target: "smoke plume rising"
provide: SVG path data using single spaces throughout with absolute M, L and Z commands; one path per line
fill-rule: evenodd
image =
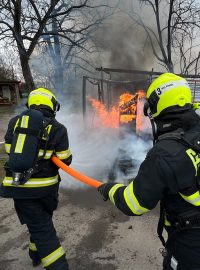
M 128 69 L 151 70 L 155 63 L 155 58 L 152 52 L 151 44 L 147 38 L 145 30 L 134 21 L 137 17 L 136 13 L 140 14 L 142 19 L 146 22 L 148 17 L 148 25 L 152 24 L 151 23 L 151 10 L 146 5 L 140 6 L 138 1 L 119 1 L 119 10 L 112 17 L 108 19 L 100 30 L 96 33 L 95 37 L 96 43 L 102 50 L 102 54 L 100 54 L 99 65 L 106 67 Z M 117 1 L 111 1 L 113 3 Z M 117 74 L 117 75 L 119 79 L 119 74 Z M 134 17 L 134 19 L 130 17 Z M 126 78 L 128 77 L 126 74 Z
M 73 160 L 71 167 L 82 173 L 101 181 L 108 182 L 109 173 L 112 171 L 115 161 L 120 155 L 120 149 L 123 149 L 128 157 L 134 160 L 134 170 L 127 175 L 125 175 L 117 168 L 115 168 L 115 179 L 112 181 L 126 182 L 126 180 L 134 177 L 142 160 L 145 158 L 147 151 L 151 146 L 149 141 L 145 141 L 137 137 L 134 133 L 125 135 L 122 140 L 119 136 L 119 130 L 113 129 L 107 129 L 103 128 L 97 129 L 84 125 L 81 114 L 69 114 L 68 110 L 63 110 L 63 112 L 59 114 L 57 118 L 67 127 L 71 152 L 73 155 Z M 64 173 L 61 173 L 62 177 L 62 186 L 65 187 L 87 187 L 86 186 L 70 176 Z

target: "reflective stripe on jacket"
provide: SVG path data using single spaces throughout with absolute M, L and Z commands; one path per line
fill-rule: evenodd
M 45 128 L 50 136 L 46 145 L 46 138 L 42 138 L 40 145 L 40 148 L 38 154 L 39 159 L 37 163 L 38 163 L 38 168 L 31 177 L 25 184 L 16 186 L 12 184 L 12 173 L 7 167 L 6 171 L 6 175 L 2 182 L 2 185 L 0 189 L 1 196 L 6 197 L 21 198 L 38 197 L 42 197 L 57 189 L 58 184 L 60 180 L 58 172 L 58 167 L 50 160 L 53 154 L 57 155 L 62 161 L 69 166 L 72 160 L 72 155 L 69 148 L 69 144 L 67 130 L 65 127 L 54 118 L 51 118 L 50 124 Z M 7 131 L 5 137 L 5 150 L 9 155 L 12 142 L 14 131 L 18 125 L 18 115 L 10 120 Z M 46 120 L 49 121 L 49 118 Z
M 199 188 L 197 185 L 197 176 L 200 177 L 199 172 L 200 159 L 198 153 L 186 146 L 172 139 L 167 139 L 158 142 L 148 153 L 145 159 L 140 166 L 137 176 L 131 182 L 128 186 L 120 184 L 108 184 L 106 191 L 112 203 L 116 205 L 121 211 L 130 216 L 141 215 L 154 208 L 160 200 L 164 199 L 165 203 L 165 207 L 168 214 L 179 215 L 186 212 L 192 212 L 200 207 L 200 195 Z M 195 131 L 197 135 L 200 133 L 200 124 L 193 127 L 192 135 Z M 167 226 L 170 226 L 170 222 L 166 222 Z
M 45 187 L 59 183 L 58 182 L 58 175 L 55 175 L 57 176 L 46 178 L 30 178 L 27 182 L 22 185 L 18 185 L 17 188 L 30 188 Z M 13 178 L 11 177 L 6 177 L 8 176 L 4 177 L 3 184 L 5 186 L 13 186 L 12 181 L 13 183 Z

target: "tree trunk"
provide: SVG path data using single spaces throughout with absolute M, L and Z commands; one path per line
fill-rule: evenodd
M 32 75 L 29 64 L 29 58 L 25 55 L 20 55 L 20 59 L 22 70 L 23 75 L 26 85 L 28 92 L 30 92 L 35 89 L 35 86 Z
M 167 66 L 168 70 L 170 73 L 174 73 L 174 66 L 172 62 L 167 62 Z
M 54 61 L 55 69 L 54 67 L 55 73 L 55 84 L 57 92 L 59 92 L 57 91 L 63 92 L 64 84 L 64 72 L 62 63 L 61 52 L 60 40 L 57 34 L 56 36 L 55 34 L 54 39 L 54 50 L 55 56 L 53 60 Z M 53 32 L 59 33 L 58 32 L 58 25 L 56 21 L 54 20 L 52 24 L 52 28 Z

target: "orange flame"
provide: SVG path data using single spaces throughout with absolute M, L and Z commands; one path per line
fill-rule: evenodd
M 137 94 L 138 92 L 138 97 L 141 98 L 145 98 L 146 96 L 146 92 L 143 90 L 142 89 L 138 90 Z
M 127 92 L 123 93 L 119 98 L 119 100 L 118 105 L 116 105 L 112 106 L 111 110 L 107 112 L 105 105 L 99 101 L 90 97 L 89 96 L 89 100 L 91 103 L 93 108 L 94 108 L 97 115 L 98 119 L 99 120 L 95 119 L 94 126 L 96 127 L 103 126 L 109 128 L 119 128 L 120 123 L 128 123 L 136 119 L 136 115 L 137 105 L 138 98 L 144 98 L 145 96 L 145 92 L 144 90 L 140 90 L 134 95 Z
M 144 90 L 140 90 L 136 93 L 138 93 L 138 100 L 143 100 L 142 104 L 140 101 L 139 106 L 137 106 L 137 113 L 136 126 L 137 132 L 141 132 L 144 128 L 143 123 L 144 115 L 143 113 L 144 99 L 146 96 L 146 94 Z
M 89 100 L 91 103 L 96 112 L 99 119 L 99 121 L 96 121 L 94 124 L 96 127 L 101 126 L 112 128 L 118 128 L 119 126 L 119 110 L 118 106 L 114 106 L 112 107 L 110 112 L 106 110 L 105 105 L 99 101 L 90 97 Z

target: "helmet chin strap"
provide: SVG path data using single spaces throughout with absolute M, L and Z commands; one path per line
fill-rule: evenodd
M 60 104 L 57 100 L 56 103 L 54 114 L 55 113 L 56 114 L 60 109 Z
M 150 120 L 152 128 L 153 138 L 153 144 L 154 146 L 158 138 L 157 130 L 157 126 L 154 119 L 152 114 L 150 108 L 147 109 L 147 114 Z
M 153 140 L 153 144 L 154 146 L 158 138 L 157 131 L 157 127 L 155 121 L 152 119 L 150 119 L 151 124 L 152 126 Z
M 154 118 L 151 111 L 149 102 L 147 100 L 144 105 L 143 111 L 144 115 L 145 116 L 149 117 L 151 123 L 153 136 L 153 146 L 156 142 L 158 137 L 157 130 L 157 126 L 154 120 Z

